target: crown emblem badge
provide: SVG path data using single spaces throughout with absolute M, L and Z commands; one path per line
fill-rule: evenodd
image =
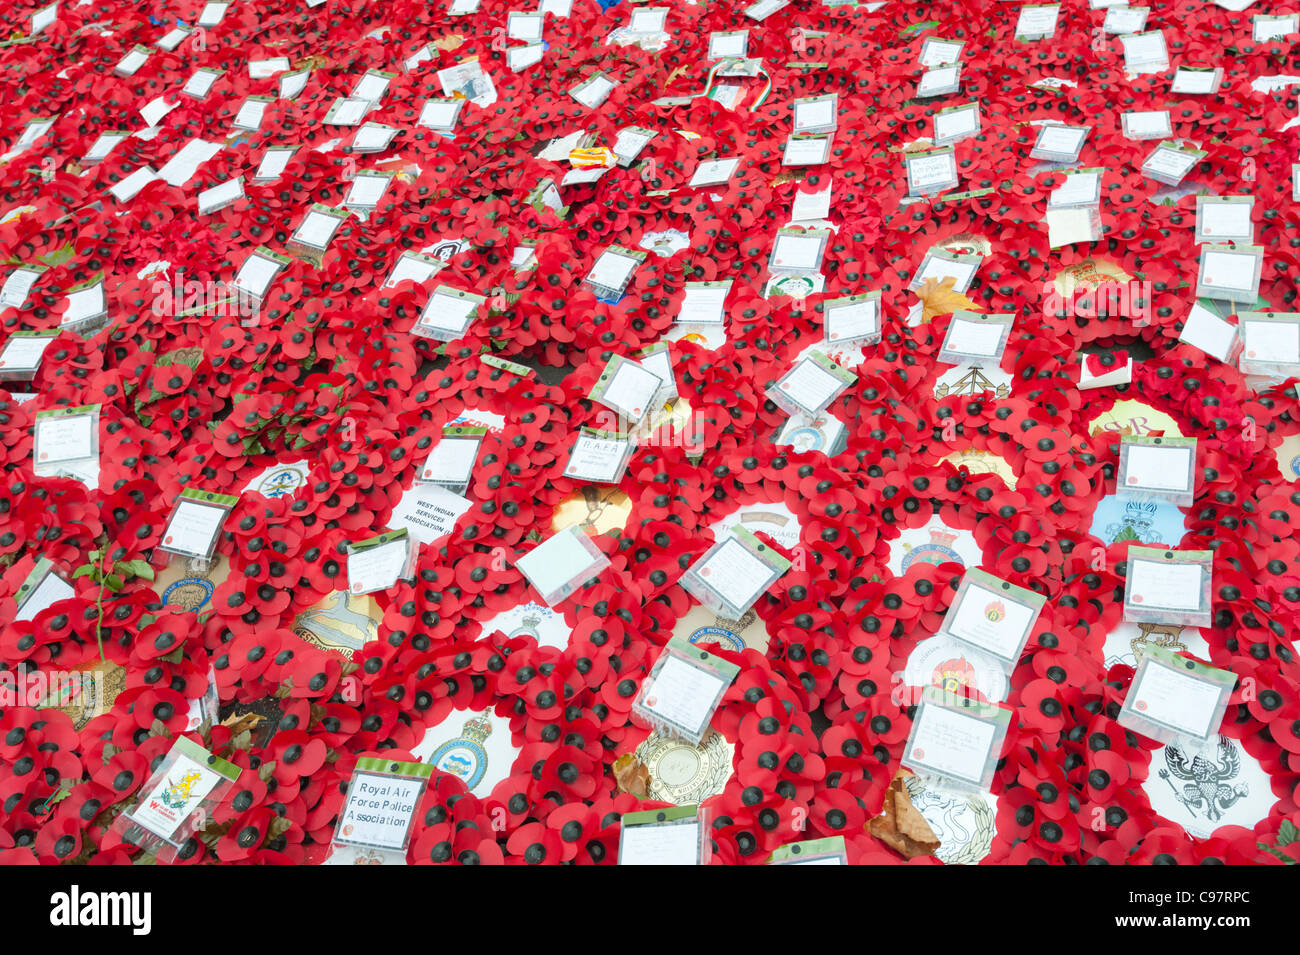
M 485 716 L 477 715 L 466 722 L 463 726 L 463 739 L 472 740 L 481 744 L 490 736 L 493 731 L 491 724 Z
M 958 533 L 943 527 L 931 527 L 929 531 L 930 542 L 917 546 L 907 543 L 903 544 L 905 555 L 902 561 L 901 571 L 905 573 L 910 565 L 917 561 L 927 564 L 937 565 L 948 562 L 954 562 L 965 566 L 965 562 L 953 547 L 959 537 Z
M 432 754 L 429 761 L 436 769 L 459 777 L 471 791 L 483 780 L 488 768 L 488 757 L 483 745 L 493 731 L 492 725 L 486 714 L 475 714 L 463 724 L 461 736 L 441 744 Z

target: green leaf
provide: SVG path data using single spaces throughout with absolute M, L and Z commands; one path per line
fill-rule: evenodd
M 72 575 L 74 579 L 94 574 L 96 572 L 96 568 L 90 564 L 86 564 L 78 567 Z
M 1281 846 L 1286 845 L 1300 841 L 1300 832 L 1294 824 L 1289 820 L 1283 820 L 1279 829 L 1277 845 Z
M 71 259 L 75 256 L 75 248 L 69 243 L 51 252 L 39 257 L 41 262 L 52 268 L 63 264 Z
M 154 569 L 147 561 L 136 559 L 137 560 L 120 561 L 114 564 L 114 570 L 120 573 L 152 581 L 155 577 Z
M 105 586 L 111 591 L 115 593 L 121 590 L 124 585 L 123 579 L 116 574 L 109 574 L 104 581 Z

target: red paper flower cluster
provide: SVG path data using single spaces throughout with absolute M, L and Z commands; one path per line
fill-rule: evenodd
M 1295 382 L 1257 392 L 1239 371 L 1178 340 L 1195 297 L 1195 196 L 1171 191 L 1138 171 L 1154 144 L 1125 137 L 1121 113 L 1168 109 L 1174 136 L 1207 151 L 1184 184 L 1218 195 L 1254 195 L 1256 242 L 1267 250 L 1259 294 L 1281 312 L 1295 301 L 1300 229 L 1291 183 L 1296 95 L 1255 90 L 1253 79 L 1300 71 L 1295 38 L 1254 42 L 1250 15 L 1152 0 L 1146 30 L 1164 32 L 1171 70 L 1132 78 L 1101 11 L 1063 3 L 1053 38 L 1016 40 L 1018 5 L 991 1 L 830 6 L 799 0 L 758 21 L 727 5 L 672 5 L 661 40 L 606 42 L 629 23 L 630 7 L 575 0 L 567 17 L 546 13 L 540 62 L 512 71 L 504 0 L 453 16 L 444 0 L 289 0 L 230 4 L 217 25 L 198 26 L 206 1 L 63 3 L 54 22 L 29 35 L 43 3 L 22 2 L 2 13 L 0 256 L 42 270 L 21 303 L 0 310 L 0 335 L 59 328 L 74 287 L 103 275 L 108 329 L 88 336 L 61 330 L 33 380 L 0 392 L 0 663 L 9 671 L 65 672 L 106 659 L 126 674 L 112 707 L 78 727 L 64 710 L 0 707 L 0 862 L 126 864 L 141 851 L 109 829 L 181 734 L 245 770 L 178 862 L 297 863 L 322 860 L 358 757 L 412 758 L 426 730 L 471 710 L 507 718 L 516 759 L 486 796 L 438 770 L 415 817 L 411 863 L 613 863 L 622 813 L 660 806 L 617 791 L 611 765 L 647 734 L 630 715 L 641 680 L 694 602 L 677 580 L 738 507 L 782 505 L 799 521 L 795 565 L 755 606 L 768 649 L 712 648 L 741 667 L 712 724 L 735 746 L 733 774 L 709 805 L 715 861 L 758 864 L 788 841 L 842 834 L 852 863 L 901 861 L 866 831 L 899 765 L 914 710 L 894 692 L 912 649 L 937 630 L 963 571 L 957 560 L 891 565 L 902 534 L 936 519 L 973 540 L 985 569 L 1048 598 L 1008 690 L 1014 716 L 993 784 L 997 817 L 982 863 L 1282 862 L 1270 848 L 1300 820 L 1300 674 L 1291 637 L 1300 623 L 1300 490 L 1281 446 L 1300 431 Z M 1093 424 L 1118 404 L 1118 428 L 1138 401 L 1199 441 L 1195 504 L 1184 509 L 1183 547 L 1214 550 L 1213 626 L 1202 631 L 1212 663 L 1239 676 L 1221 732 L 1266 773 L 1271 791 L 1258 818 L 1197 840 L 1151 805 L 1152 743 L 1116 722 L 1133 668 L 1106 664 L 1105 638 L 1120 625 L 1127 545 L 1097 535 L 1093 514 L 1114 487 L 1118 435 Z M 612 566 L 562 605 L 566 648 L 485 627 L 495 615 L 539 597 L 516 567 L 582 485 L 562 475 L 574 434 L 603 412 L 587 396 L 611 354 L 630 355 L 670 333 L 688 282 L 730 279 L 725 344 L 671 341 L 677 387 L 696 440 L 638 449 L 620 486 L 630 502 L 621 528 L 593 537 Z M 454 531 L 420 550 L 415 579 L 378 594 L 378 634 L 349 660 L 302 640 L 297 617 L 347 585 L 343 544 L 383 531 L 443 427 L 465 411 L 504 418 L 487 436 Z M 764 393 L 821 334 L 823 300 L 880 290 L 883 340 L 865 348 L 854 383 L 828 410 L 845 425 L 845 450 L 833 456 L 774 443 L 787 418 Z M 241 496 L 216 547 L 229 566 L 200 614 L 179 608 L 139 577 L 109 595 L 78 566 L 151 559 L 176 495 L 186 485 Z M 932 247 L 975 249 L 982 259 L 964 307 L 1017 317 L 1001 368 L 1007 390 L 937 388 L 951 301 L 910 319 L 912 277 Z M 1091 127 L 1080 165 L 1102 168 L 1102 239 L 1051 250 L 1043 211 L 1062 174 L 1029 158 L 1040 119 Z M 834 189 L 822 292 L 803 298 L 765 296 L 767 257 L 800 189 Z M 38 410 L 100 404 L 99 486 L 34 474 L 32 428 Z M 902 150 L 931 134 L 938 109 L 978 100 L 982 131 L 954 145 L 961 192 L 908 203 Z M 632 166 L 559 188 L 565 210 L 529 201 L 539 182 L 561 183 L 571 164 L 538 156 L 551 140 L 584 130 L 599 147 L 634 125 L 657 133 Z M 1101 270 L 1149 288 L 1150 321 L 1047 307 L 1058 278 Z M 829 160 L 793 182 L 781 162 L 795 98 L 837 93 L 837 129 Z M 315 202 L 338 208 L 363 169 L 397 173 L 373 211 L 348 217 L 320 256 L 294 255 L 288 239 Z M 769 77 L 746 78 L 734 109 L 705 96 L 708 34 L 742 29 Z M 617 302 L 599 300 L 584 279 L 603 250 L 676 230 L 681 248 L 648 255 Z M 276 701 L 278 722 L 247 739 L 225 725 L 189 730 L 186 716 L 213 672 L 223 705 Z M 382 153 L 358 151 L 355 130 L 326 120 L 368 70 L 392 74 L 365 119 L 398 130 Z M 444 345 L 410 333 L 440 284 L 486 297 L 465 335 Z M 260 246 L 288 258 L 252 317 L 209 300 Z M 452 97 L 439 72 L 477 58 L 495 95 L 465 98 L 451 136 L 418 124 L 425 102 Z M 917 99 L 925 37 L 963 41 L 960 94 Z M 18 622 L 13 595 L 42 556 L 73 581 L 76 596 Z M 1084 393 L 1076 388 L 1082 346 L 1133 348 L 1133 383 Z M 145 166 L 157 173 L 195 139 L 222 148 L 124 199 L 110 191 Z M 385 285 L 400 256 L 459 241 L 432 278 Z M 302 460 L 309 470 L 295 491 L 275 498 L 244 487 L 267 468 Z M 1168 77 L 1178 65 L 1224 68 L 1216 94 L 1172 95 Z M 725 186 L 687 186 L 702 160 L 740 158 Z M 200 213 L 196 195 L 242 176 L 242 197 L 220 210 Z M 594 110 L 568 92 L 598 71 L 617 85 Z M 572 368 L 558 385 L 484 358 Z M 269 98 L 255 131 L 232 129 L 248 97 Z M 277 178 L 257 179 L 268 149 L 297 149 Z M 204 96 L 181 92 L 198 69 L 219 73 Z M 99 162 L 86 159 L 99 137 L 130 132 Z M 310 68 L 301 93 L 281 97 L 282 75 Z M 150 53 L 129 76 L 118 65 L 137 44 Z M 191 29 L 170 52 L 156 44 L 181 25 Z M 1000 460 L 1003 474 L 971 470 L 973 459 Z M 262 79 L 249 66 L 284 58 Z M 31 122 L 54 121 L 28 143 Z

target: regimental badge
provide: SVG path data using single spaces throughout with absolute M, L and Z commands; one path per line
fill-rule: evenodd
M 826 448 L 828 442 L 822 427 L 825 423 L 825 418 L 818 418 L 813 424 L 798 427 L 792 430 L 787 437 L 790 445 L 794 447 L 797 452 L 822 451 Z
M 904 779 L 908 794 L 914 806 L 922 815 L 941 843 L 935 855 L 947 865 L 975 865 L 990 852 L 996 833 L 995 813 L 989 798 L 983 794 L 969 796 L 929 789 L 923 777 L 913 775 Z
M 793 275 L 791 276 L 784 276 L 774 279 L 765 290 L 765 297 L 788 296 L 801 300 L 816 292 L 818 283 L 813 278 L 801 275 Z
M 275 498 L 291 496 L 306 482 L 306 475 L 296 467 L 283 467 L 275 469 L 258 483 L 256 490 L 268 498 Z
M 1117 265 L 1103 260 L 1088 259 L 1065 268 L 1052 279 L 1061 297 L 1068 299 L 1072 297 L 1076 289 L 1094 291 L 1103 285 L 1114 283 L 1126 285 L 1133 280 L 1132 276 Z
M 719 643 L 728 649 L 740 652 L 747 648 L 741 634 L 746 629 L 754 624 L 757 619 L 756 611 L 752 607 L 737 620 L 717 616 L 712 626 L 699 627 L 688 636 L 689 643 L 712 642 Z
M 715 730 L 709 730 L 697 746 L 683 740 L 667 736 L 658 731 L 652 733 L 636 748 L 635 755 L 649 770 L 650 780 L 647 790 L 648 798 L 680 805 L 697 804 L 723 791 L 732 773 L 735 746 Z
M 1275 454 L 1282 479 L 1295 484 L 1300 478 L 1300 434 L 1286 435 L 1278 445 L 1272 449 Z
M 932 670 L 930 683 L 946 693 L 965 697 L 970 696 L 967 688 L 974 687 L 978 689 L 976 669 L 964 658 L 957 657 L 943 661 Z
M 1109 543 L 1128 541 L 1157 542 L 1159 537 L 1153 536 L 1153 525 L 1157 512 L 1157 506 L 1154 500 L 1126 502 L 1123 517 L 1120 521 L 1107 525 L 1105 535 Z
M 434 245 L 428 254 L 444 263 L 449 263 L 465 246 L 464 240 L 458 239 L 440 241 Z M 471 80 L 467 88 L 472 88 L 473 81 Z M 473 95 L 468 95 L 466 99 L 473 99 Z
M 60 679 L 49 684 L 46 699 L 40 704 L 64 712 L 72 720 L 74 729 L 79 731 L 95 716 L 108 712 L 112 707 L 116 698 L 126 688 L 126 670 L 114 663 L 96 663 L 88 664 L 61 675 Z
M 461 736 L 441 744 L 430 757 L 429 763 L 439 770 L 456 776 L 463 781 L 470 791 L 483 779 L 488 767 L 488 757 L 483 745 L 493 731 L 491 723 L 486 715 L 476 714 L 464 723 Z
M 293 632 L 306 642 L 325 650 L 340 653 L 348 660 L 367 643 L 377 639 L 382 614 L 371 595 L 351 595 L 344 591 L 334 591 L 317 603 L 297 616 L 293 625 Z
M 993 247 L 991 241 L 985 237 L 964 232 L 955 234 L 937 243 L 931 247 L 930 252 L 941 251 L 962 255 L 978 255 L 982 257 L 988 257 L 992 252 Z
M 975 396 L 991 390 L 998 399 L 1007 398 L 1011 391 L 1007 375 L 998 368 L 991 373 L 1004 380 L 996 383 L 986 375 L 981 365 L 972 364 L 956 367 L 964 370 L 954 383 L 939 382 L 934 390 L 935 397 L 942 398 L 950 395 L 967 396 Z
M 191 799 L 193 788 L 203 779 L 202 771 L 195 770 L 182 776 L 174 781 L 169 778 L 168 786 L 161 791 L 160 798 L 163 804 L 169 808 L 179 810 L 184 808 Z
M 671 229 L 660 232 L 645 233 L 638 247 L 649 251 L 660 257 L 670 257 L 690 245 L 690 236 L 678 229 Z
M 909 543 L 903 543 L 905 554 L 901 564 L 902 572 L 906 573 L 911 564 L 918 561 L 923 564 L 937 565 L 948 562 L 954 562 L 964 567 L 966 563 L 952 547 L 957 540 L 959 534 L 946 531 L 940 528 L 930 528 L 930 543 L 914 546 Z
M 167 585 L 161 595 L 162 601 L 165 605 L 196 613 L 200 611 L 210 602 L 216 586 L 213 575 L 218 565 L 217 561 L 206 561 L 202 559 L 186 559 L 185 564 L 185 575 Z
M 1154 646 L 1165 648 L 1175 652 L 1187 651 L 1188 647 L 1181 639 L 1182 625 L 1148 623 L 1135 624 L 1140 633 L 1129 642 L 1136 661 L 1141 661 L 1145 647 Z
M 990 701 L 997 702 L 1005 698 L 1009 688 L 1006 676 L 996 661 L 944 635 L 937 635 L 920 641 L 909 655 L 902 675 L 905 685 L 912 688 L 933 687 L 960 698 L 979 698 L 975 691 Z
M 1088 424 L 1089 434 L 1093 436 L 1103 435 L 1113 437 L 1128 435 L 1145 436 L 1157 430 L 1170 437 L 1184 437 L 1178 425 L 1169 415 L 1141 402 L 1131 399 L 1116 402 L 1109 410 L 1099 414 Z
M 1241 768 L 1241 756 L 1234 743 L 1226 737 L 1220 735 L 1216 752 L 1207 751 L 1196 755 L 1187 754 L 1174 745 L 1164 747 L 1165 766 L 1158 770 L 1158 775 L 1173 789 L 1175 798 L 1194 819 L 1201 818 L 1198 813 L 1203 814 L 1204 821 L 1213 827 L 1221 823 L 1225 811 L 1249 794 L 1249 786 L 1243 782 L 1233 783 Z M 1184 782 L 1181 787 L 1173 783 L 1173 778 Z

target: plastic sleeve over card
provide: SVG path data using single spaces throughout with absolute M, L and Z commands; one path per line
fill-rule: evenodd
M 942 345 L 936 360 L 947 364 L 982 363 L 987 366 L 997 365 L 1008 342 L 1015 317 L 1011 314 L 988 314 L 957 310 L 953 315 Z M 954 338 L 954 329 L 959 321 L 985 326 L 996 326 L 1000 331 L 997 338 L 996 355 L 964 353 L 956 349 Z
M 1290 377 L 1300 377 L 1300 313 L 1266 312 L 1240 312 L 1238 316 L 1240 347 L 1238 366 L 1242 373 L 1275 379 L 1279 385 Z M 1294 338 L 1297 348 L 1292 353 L 1289 343 Z M 1286 348 L 1278 347 L 1282 342 L 1286 342 Z
M 767 864 L 772 865 L 848 865 L 847 852 L 843 836 L 833 836 L 784 845 L 772 852 Z
M 141 789 L 132 807 L 114 820 L 112 828 L 122 840 L 154 853 L 158 863 L 172 863 L 185 843 L 203 831 L 241 773 L 241 768 L 218 757 L 186 737 L 178 737 L 169 752 Z
M 207 561 L 211 559 L 223 525 L 230 512 L 239 502 L 239 496 L 227 495 L 195 488 L 185 488 L 177 496 L 165 525 L 163 539 L 156 547 L 157 551 L 182 557 Z M 182 509 L 196 507 L 210 509 L 220 512 L 219 516 L 214 515 L 215 529 L 202 550 L 190 550 L 173 543 L 169 532 Z
M 857 381 L 857 376 L 852 370 L 844 368 L 825 355 L 816 352 L 803 358 L 789 371 L 766 389 L 765 395 L 785 412 L 792 415 L 800 414 L 815 417 L 831 405 L 846 389 Z M 839 385 L 826 391 L 820 399 L 805 405 L 791 395 L 788 383 L 792 376 L 801 371 L 801 367 L 810 362 L 837 381 Z
M 1143 435 L 1123 435 L 1119 447 L 1119 464 L 1116 477 L 1118 491 L 1142 493 L 1165 498 L 1180 506 L 1190 506 L 1195 500 L 1195 490 L 1197 439 L 1189 438 Z M 1162 467 L 1149 478 L 1133 473 L 1130 464 L 1135 453 L 1141 453 L 1142 449 L 1169 449 L 1171 453 L 1166 457 L 1165 461 L 1176 461 L 1186 457 L 1186 466 L 1175 469 Z M 1152 476 L 1164 484 L 1139 483 L 1145 480 L 1150 482 Z
M 591 273 L 582 281 L 593 290 L 599 300 L 608 301 L 617 301 L 622 295 L 624 291 L 636 273 L 636 266 L 628 269 L 625 276 L 616 286 L 603 284 L 591 278 Z M 617 246 L 609 246 L 600 255 L 611 253 L 626 258 L 634 260 L 638 266 L 646 261 L 647 255 L 646 250 L 631 250 Z
M 728 688 L 739 674 L 739 667 L 705 650 L 681 637 L 673 637 L 668 642 L 643 681 L 631 711 L 664 734 L 687 740 L 697 746 L 709 730 L 711 720 Z M 704 683 L 711 690 L 710 694 L 694 701 L 702 718 L 693 725 L 687 725 L 681 720 L 670 717 L 656 709 L 657 697 L 662 691 L 655 685 L 671 661 L 676 669 L 680 664 L 707 677 Z
M 395 542 L 402 542 L 406 548 L 405 560 L 397 575 L 397 579 L 409 582 L 414 580 L 415 566 L 418 556 L 418 541 L 410 535 L 406 528 L 401 528 L 359 541 L 345 543 L 345 553 L 349 555 L 361 553 L 383 546 L 387 546 Z M 349 592 L 355 595 L 377 592 L 392 586 L 392 582 L 373 587 L 357 589 L 349 575 Z
M 415 485 L 438 485 L 446 487 L 458 494 L 462 494 L 467 487 L 481 450 L 481 445 L 488 432 L 487 427 L 462 425 L 447 425 L 442 429 L 441 440 L 468 441 L 477 442 L 471 466 L 467 474 L 458 476 L 455 480 L 432 477 L 428 475 L 423 463 L 416 473 Z M 438 444 L 434 444 L 426 461 L 436 453 Z
M 680 585 L 704 606 L 731 620 L 738 620 L 772 584 L 790 569 L 790 562 L 742 526 L 736 525 L 691 565 L 679 580 Z M 725 548 L 732 548 L 738 544 L 751 560 L 747 562 L 753 569 L 763 568 L 766 573 L 760 584 L 745 601 L 736 601 L 723 594 L 707 579 L 713 559 Z
M 579 431 L 570 454 L 570 458 L 563 472 L 563 476 L 593 483 L 616 485 L 622 481 L 636 447 L 635 443 L 627 435 L 583 426 Z M 571 472 L 577 452 L 584 438 L 606 443 L 617 452 L 618 458 L 611 472 L 607 475 L 599 477 L 581 474 L 575 471 Z
M 1002 746 L 1009 728 L 1012 710 L 1002 705 L 985 703 L 947 693 L 936 687 L 927 687 L 915 712 L 911 731 L 904 749 L 901 766 L 927 779 L 933 788 L 971 795 L 990 792 Z M 981 724 L 980 733 L 986 744 L 982 751 L 970 752 L 974 769 L 960 773 L 933 763 L 934 754 L 917 745 L 925 729 L 925 721 L 937 713 L 942 718 Z
M 1169 648 L 1148 643 L 1142 649 L 1125 699 L 1117 720 L 1124 727 L 1158 742 L 1193 751 L 1218 736 L 1237 678 L 1235 673 L 1188 658 Z M 1194 731 L 1184 726 L 1180 727 L 1154 717 L 1139 690 L 1150 675 L 1150 669 L 1156 667 L 1167 668 L 1179 677 L 1202 682 L 1207 699 L 1213 699 L 1212 706 L 1202 715 L 1203 725 Z
M 1047 600 L 1044 596 L 1001 579 L 979 568 L 969 568 L 964 575 L 952 603 L 944 617 L 939 633 L 976 649 L 980 653 L 998 661 L 1008 676 L 1016 666 Z M 995 632 L 1004 620 L 1008 625 L 1015 624 L 1015 632 L 999 636 Z M 973 616 L 975 624 L 968 623 Z
M 878 289 L 869 292 L 833 299 L 823 300 L 818 307 L 823 316 L 823 339 L 828 345 L 839 346 L 851 343 L 857 346 L 865 346 L 878 343 L 882 336 L 882 294 Z
M 1144 547 L 1130 544 L 1127 553 L 1123 619 L 1128 622 L 1166 623 L 1200 627 L 1209 626 L 1212 620 L 1212 551 L 1194 551 Z M 1170 577 L 1187 585 L 1185 596 L 1175 602 L 1161 601 L 1142 591 L 1147 581 L 1167 584 Z
M 552 571 L 553 567 L 543 568 L 536 565 L 533 561 L 542 561 L 550 553 L 545 551 L 538 555 L 539 547 L 520 558 L 515 564 L 542 597 L 547 606 L 555 607 L 566 599 L 580 586 L 588 580 L 599 575 L 604 569 L 610 566 L 610 562 L 594 541 L 577 524 L 561 530 L 544 542 L 542 547 L 563 534 L 569 538 L 566 544 L 571 551 L 581 547 L 589 561 L 571 575 L 565 575 L 564 579 L 542 578 L 543 570 Z
M 35 417 L 33 451 L 34 473 L 39 476 L 57 476 L 69 469 L 76 469 L 80 466 L 98 462 L 100 451 L 100 424 L 101 406 L 96 404 L 38 411 Z M 60 419 L 77 418 L 82 416 L 88 417 L 89 453 L 85 455 L 62 457 L 55 451 L 50 451 L 42 436 L 43 428 Z
M 649 810 L 624 814 L 621 818 L 618 865 L 632 864 L 625 850 L 627 830 L 645 827 L 659 828 L 666 827 L 695 827 L 697 837 L 692 840 L 693 862 L 683 859 L 678 862 L 660 864 L 682 864 L 709 865 L 712 843 L 709 834 L 709 811 L 699 806 L 692 804 L 680 806 L 669 806 L 654 810 Z
M 623 418 L 630 427 L 636 427 L 653 409 L 654 400 L 663 388 L 663 380 L 639 363 L 620 355 L 612 355 L 589 394 L 590 399 L 611 409 Z M 653 391 L 645 396 L 645 404 L 641 406 L 629 406 L 624 404 L 612 394 L 615 383 L 625 365 L 631 365 L 642 370 L 658 382 Z
M 26 620 L 31 619 L 31 615 L 23 615 L 24 607 L 28 601 L 36 592 L 47 577 L 54 575 L 64 579 L 56 571 L 54 563 L 48 557 L 41 557 L 36 563 L 33 569 L 18 587 L 14 594 L 16 603 L 15 620 Z
M 0 380 L 19 381 L 30 381 L 34 379 L 44 359 L 44 353 L 33 362 L 18 362 L 11 359 L 10 354 L 11 348 L 27 345 L 36 345 L 42 342 L 47 346 L 59 334 L 58 330 L 37 331 L 21 330 L 13 332 L 0 355 L 4 355 L 5 359 L 0 365 Z
M 347 798 L 339 813 L 332 842 L 334 846 L 353 846 L 404 855 L 409 845 L 414 818 L 435 768 L 430 763 L 399 761 L 373 757 L 362 757 L 357 760 L 348 787 Z

